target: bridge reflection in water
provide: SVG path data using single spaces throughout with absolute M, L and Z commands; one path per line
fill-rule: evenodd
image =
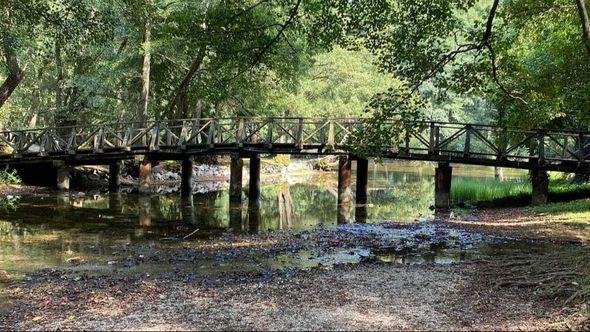
M 370 124 L 360 119 L 255 118 L 207 118 L 139 123 L 123 123 L 6 131 L 0 132 L 0 165 L 11 165 L 22 173 L 25 179 L 51 181 L 63 190 L 69 189 L 69 168 L 74 165 L 103 164 L 110 166 L 110 190 L 116 191 L 119 185 L 120 161 L 141 156 L 140 183 L 150 174 L 150 161 L 165 160 L 182 160 L 182 194 L 185 198 L 191 194 L 193 156 L 209 155 L 232 155 L 232 166 L 230 201 L 240 201 L 242 157 L 251 159 L 249 195 L 253 219 L 256 214 L 256 199 L 259 195 L 259 166 L 261 154 L 318 155 L 340 155 L 338 195 L 339 206 L 351 206 L 351 162 L 357 163 L 356 191 L 357 219 L 364 219 L 367 190 L 367 160 L 349 153 L 349 136 L 369 130 Z M 547 171 L 590 173 L 590 132 L 583 131 L 550 130 L 546 129 L 530 130 L 475 124 L 432 122 L 400 122 L 390 121 L 382 125 L 396 131 L 396 136 L 405 138 L 400 142 L 393 142 L 380 153 L 383 158 L 432 161 L 438 163 L 435 179 L 435 207 L 448 208 L 452 175 L 451 163 L 481 165 L 526 169 L 530 170 L 533 190 L 533 203 L 545 203 L 547 198 L 548 184 Z

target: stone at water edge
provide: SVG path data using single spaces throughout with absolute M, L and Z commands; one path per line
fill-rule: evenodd
M 7 282 L 11 281 L 12 278 L 10 274 L 8 274 L 8 272 L 4 270 L 0 270 L 0 282 Z

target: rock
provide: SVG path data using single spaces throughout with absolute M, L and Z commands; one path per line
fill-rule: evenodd
M 72 264 L 78 264 L 84 262 L 84 260 L 80 257 L 74 257 L 67 259 L 66 262 Z
M 4 270 L 0 270 L 0 282 L 4 282 L 5 283 L 11 281 L 12 277 L 8 274 L 8 272 Z

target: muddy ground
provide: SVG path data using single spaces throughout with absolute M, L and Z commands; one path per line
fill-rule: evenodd
M 516 247 L 504 244 L 514 240 L 487 234 L 483 228 L 477 231 L 440 222 L 415 224 L 385 223 L 378 225 L 347 225 L 293 233 L 285 231 L 253 235 L 226 234 L 197 239 L 178 237 L 167 238 L 155 245 L 124 244 L 112 248 L 111 259 L 105 262 L 88 262 L 74 259 L 67 268 L 39 270 L 18 281 L 5 275 L 0 294 L 0 329 L 65 329 L 186 330 L 191 329 L 306 330 L 310 329 L 353 330 L 442 330 L 532 330 L 588 328 L 588 309 L 583 298 L 573 296 L 587 288 L 588 264 L 588 248 L 581 244 L 555 243 L 541 239 L 518 242 Z M 443 253 L 443 259 L 437 262 L 436 253 Z

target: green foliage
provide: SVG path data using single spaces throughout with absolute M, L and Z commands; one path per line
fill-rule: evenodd
M 543 205 L 529 207 L 528 211 L 535 213 L 542 214 L 548 214 L 561 217 L 560 218 L 571 220 L 579 220 L 586 219 L 590 218 L 590 200 L 586 199 L 581 200 L 576 200 L 568 202 L 563 202 L 551 203 Z
M 12 171 L 2 170 L 4 171 L 0 171 L 0 183 L 7 184 L 20 184 L 21 180 L 16 171 Z
M 368 106 L 372 111 L 372 116 L 364 121 L 361 130 L 356 131 L 350 136 L 349 143 L 351 153 L 360 156 L 381 158 L 383 151 L 390 146 L 395 146 L 401 143 L 405 138 L 405 133 L 414 130 L 420 130 L 423 125 L 419 121 L 423 113 L 424 101 L 407 89 L 395 89 L 391 88 L 388 92 L 375 95 Z
M 7 0 L 0 3 L 0 37 L 15 53 L 26 76 L 0 112 L 0 119 L 6 127 L 20 127 L 78 123 L 135 120 L 137 115 L 143 54 L 151 54 L 151 85 L 148 108 L 149 119 L 193 117 L 199 111 L 204 116 L 256 115 L 261 116 L 366 117 L 363 135 L 350 138 L 351 152 L 363 156 L 378 156 L 384 146 L 401 140 L 400 134 L 410 122 L 421 119 L 448 121 L 489 122 L 528 128 L 543 126 L 575 128 L 590 124 L 590 74 L 590 55 L 583 47 L 578 9 L 567 0 L 499 0 L 496 16 L 490 16 L 493 0 L 391 0 L 361 1 L 338 0 L 192 1 L 149 0 L 135 1 L 64 0 L 24 1 Z M 143 43 L 147 19 L 152 23 L 151 43 Z M 0 64 L 8 69 L 7 56 L 0 56 Z M 6 79 L 8 71 L 2 71 L 0 80 Z
M 453 201 L 460 202 L 477 202 L 492 201 L 509 197 L 525 197 L 530 196 L 531 190 L 529 182 L 517 181 L 503 181 L 492 179 L 468 179 L 460 178 L 453 181 L 451 188 L 451 197 Z
M 20 197 L 18 196 L 6 196 L 8 197 L 4 197 L 0 198 L 0 208 L 7 210 L 12 210 L 16 209 L 20 201 Z
M 388 88 L 398 88 L 402 87 L 402 82 L 393 76 L 380 72 L 374 63 L 375 57 L 365 50 L 361 49 L 354 51 L 347 50 L 337 46 L 331 51 L 317 54 L 312 59 L 308 68 L 302 75 L 296 84 L 290 85 L 278 85 L 274 82 L 270 82 L 273 86 L 269 95 L 268 108 L 276 110 L 277 114 L 291 116 L 339 118 L 346 117 L 362 117 L 367 115 L 368 110 L 367 106 L 375 94 L 386 92 Z

